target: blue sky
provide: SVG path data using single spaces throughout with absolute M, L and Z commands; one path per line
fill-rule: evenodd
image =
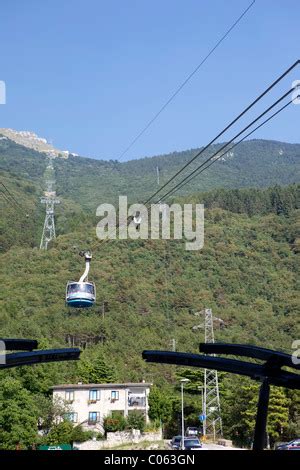
M 0 79 L 7 83 L 7 105 L 0 105 L 0 127 L 9 127 L 19 130 L 31 130 L 51 140 L 56 147 L 96 158 L 117 158 L 171 94 L 202 59 L 252 0 L 52 0 L 48 3 L 37 0 L 5 0 L 1 2 L 0 23 Z M 298 0 L 256 0 L 255 4 L 234 30 L 145 134 L 126 155 L 126 159 L 183 150 L 204 145 L 258 94 L 286 69 L 300 57 L 299 4 Z M 285 112 L 257 133 L 255 137 L 300 143 L 300 105 L 291 105 Z M 292 80 L 300 79 L 299 66 L 263 104 L 268 104 L 291 86 Z M 228 132 L 224 139 L 233 136 Z

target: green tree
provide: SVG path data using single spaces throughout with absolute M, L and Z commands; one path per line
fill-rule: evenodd
M 123 416 L 119 415 L 120 416 L 111 417 L 109 416 L 104 419 L 103 424 L 104 429 L 106 433 L 109 432 L 123 431 L 125 429 L 127 422 L 125 418 Z
M 168 393 L 163 391 L 157 387 L 153 386 L 150 391 L 148 400 L 149 406 L 149 418 L 154 421 L 158 420 L 163 423 L 165 423 L 171 419 L 172 413 L 172 401 Z
M 287 428 L 284 432 L 284 440 L 288 441 L 300 435 L 300 390 L 287 390 L 287 395 L 290 404 L 289 409 L 289 423 Z
M 9 377 L 2 380 L 0 386 L 0 449 L 15 449 L 18 444 L 23 450 L 37 441 L 37 429 L 39 413 L 39 409 L 37 405 L 34 397 L 30 392 L 23 388 L 21 382 L 15 379 Z
M 274 443 L 284 432 L 288 426 L 289 412 L 289 401 L 284 391 L 277 387 L 271 387 L 269 405 L 267 428 L 267 432 L 269 436 L 271 447 Z M 253 439 L 256 418 L 259 389 L 258 385 L 251 385 L 244 388 L 248 396 L 248 404 L 246 409 L 241 413 L 242 417 L 242 423 L 249 437 Z
M 281 439 L 288 426 L 289 420 L 289 406 L 290 402 L 285 393 L 283 389 L 278 387 L 271 387 L 270 398 L 268 418 L 268 425 L 267 429 L 270 437 L 271 446 L 276 440 Z
M 78 376 L 80 380 L 84 383 L 107 383 L 115 381 L 115 372 L 113 367 L 108 365 L 103 357 L 99 355 L 89 358 L 85 358 L 81 360 L 78 366 Z
M 47 434 L 41 440 L 42 443 L 48 445 L 67 444 L 71 444 L 75 441 L 76 442 L 83 442 L 90 439 L 94 436 L 94 431 L 85 431 L 80 424 L 75 426 L 67 419 L 57 422 L 58 414 L 52 422 Z
M 143 432 L 145 428 L 146 423 L 144 413 L 138 410 L 131 410 L 129 414 L 127 420 L 127 427 L 130 429 L 137 429 Z
M 74 427 L 71 433 L 71 438 L 72 442 L 84 442 L 94 437 L 94 432 L 92 431 L 85 431 L 82 427 L 81 425 L 78 425 Z
M 70 444 L 74 441 L 72 435 L 73 431 L 73 427 L 72 423 L 66 420 L 59 423 L 53 426 L 48 434 L 45 438 L 44 440 L 47 445 Z
M 176 375 L 177 375 L 178 381 L 183 378 L 190 380 L 184 385 L 184 389 L 188 392 L 197 395 L 201 395 L 201 387 L 203 386 L 204 380 L 204 373 L 202 369 L 193 368 L 195 369 L 193 369 L 188 368 L 184 369 L 180 369 Z
M 41 411 L 39 421 L 40 427 L 43 431 L 47 433 L 58 423 L 65 420 L 66 414 L 72 412 L 70 405 L 67 405 L 63 399 L 56 397 L 40 395 L 38 397 L 39 406 Z

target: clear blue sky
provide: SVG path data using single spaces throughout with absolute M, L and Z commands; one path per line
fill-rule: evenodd
M 0 105 L 0 127 L 9 127 L 19 130 L 31 130 L 51 140 L 56 147 L 96 158 L 117 158 L 127 145 L 204 56 L 252 0 L 77 0 L 6 0 L 1 2 L 0 23 L 0 80 L 5 80 L 7 88 L 7 105 Z M 126 158 L 140 157 L 197 147 L 205 144 L 248 103 L 290 65 L 300 58 L 299 0 L 256 0 L 255 4 L 234 30 L 141 139 L 131 149 Z M 300 142 L 300 106 L 291 105 L 289 109 L 254 136 L 290 142 Z M 295 71 L 266 103 L 288 89 L 294 79 L 300 79 L 300 67 Z

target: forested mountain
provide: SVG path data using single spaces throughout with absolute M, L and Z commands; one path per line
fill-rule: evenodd
M 95 211 L 96 207 L 103 202 L 116 202 L 119 195 L 127 195 L 130 202 L 142 202 L 151 194 L 156 185 L 156 170 L 158 166 L 160 173 L 160 184 L 162 185 L 196 154 L 201 149 L 193 149 L 185 151 L 124 162 L 98 160 L 71 155 L 67 158 L 55 158 L 57 186 L 57 192 L 60 197 L 70 198 L 84 208 Z M 265 187 L 277 184 L 283 185 L 298 182 L 300 178 L 300 144 L 290 144 L 271 141 L 253 140 L 241 143 L 233 151 L 229 152 L 204 173 L 185 186 L 175 195 L 188 195 L 192 193 L 220 188 Z M 41 183 L 45 169 L 45 155 L 23 147 L 8 139 L 0 140 L 0 169 L 12 172 L 17 176 L 27 178 Z M 222 143 L 211 147 L 209 152 L 204 152 L 176 181 L 178 181 L 220 148 Z
M 193 151 L 123 163 L 99 161 L 77 157 L 55 158 L 56 189 L 62 203 L 56 209 L 57 238 L 45 252 L 38 249 L 45 209 L 39 204 L 46 165 L 46 157 L 6 140 L 0 140 L 1 178 L 5 186 L 27 210 L 24 214 L 2 197 L 1 236 L 1 270 L 2 276 L 0 328 L 2 337 L 24 337 L 37 339 L 42 347 L 77 345 L 84 349 L 80 363 L 51 364 L 0 372 L 0 394 L 4 404 L 0 410 L 0 424 L 5 425 L 5 406 L 18 419 L 31 423 L 29 416 L 40 416 L 50 393 L 49 387 L 55 383 L 97 380 L 137 381 L 144 380 L 152 382 L 160 388 L 158 393 L 170 404 L 170 415 L 165 424 L 166 432 L 176 432 L 179 407 L 178 376 L 188 376 L 193 379 L 188 395 L 187 423 L 195 424 L 201 407 L 200 398 L 195 389 L 202 375 L 180 368 L 145 364 L 140 355 L 144 349 L 171 349 L 171 340 L 175 338 L 177 351 L 196 352 L 203 337 L 203 329 L 194 327 L 202 321 L 195 313 L 211 307 L 214 315 L 224 321 L 216 324 L 216 340 L 225 342 L 248 343 L 291 352 L 292 342 L 300 337 L 297 286 L 299 278 L 299 185 L 282 186 L 296 181 L 300 146 L 264 141 L 248 141 L 234 155 L 216 165 L 185 195 L 178 195 L 176 202 L 205 203 L 205 242 L 202 250 L 193 252 L 185 250 L 184 240 L 164 241 L 145 240 L 111 241 L 102 244 L 96 237 L 95 229 L 97 221 L 94 210 L 98 203 L 113 201 L 119 193 L 144 198 L 155 187 L 155 167 L 160 166 L 162 182 L 191 157 Z M 256 390 L 248 380 L 221 373 L 221 397 L 225 435 L 246 444 L 253 429 L 253 422 L 247 417 L 252 413 Z M 64 307 L 65 283 L 80 276 L 83 266 L 78 250 L 92 248 L 93 255 L 91 278 L 97 284 L 97 305 L 88 311 L 74 311 Z M 275 403 L 283 406 L 274 418 L 271 431 L 275 439 L 290 438 L 299 428 L 300 405 L 299 394 L 282 390 L 274 397 Z M 0 432 L 0 449 L 14 444 L 13 431 L 6 428 L 6 434 Z M 21 414 L 21 396 L 31 406 L 32 412 Z M 24 433 L 21 445 L 28 445 L 33 435 Z M 11 390 L 20 390 L 17 399 Z

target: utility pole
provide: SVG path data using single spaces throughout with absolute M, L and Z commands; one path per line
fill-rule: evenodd
M 222 436 L 222 423 L 220 401 L 219 393 L 218 374 L 217 370 L 204 369 L 204 388 L 203 407 L 203 411 L 205 418 L 203 424 L 203 435 L 214 435 L 214 441 L 217 436 Z M 211 309 L 204 309 L 204 316 L 205 343 L 214 343 L 214 332 L 213 323 L 214 319 Z
M 160 185 L 160 171 L 158 166 L 156 166 L 157 180 L 157 184 L 159 188 Z
M 188 383 L 190 379 L 184 378 L 180 380 L 181 384 L 181 450 L 185 450 L 184 439 L 185 432 L 184 429 L 184 396 L 183 392 L 184 384 Z

